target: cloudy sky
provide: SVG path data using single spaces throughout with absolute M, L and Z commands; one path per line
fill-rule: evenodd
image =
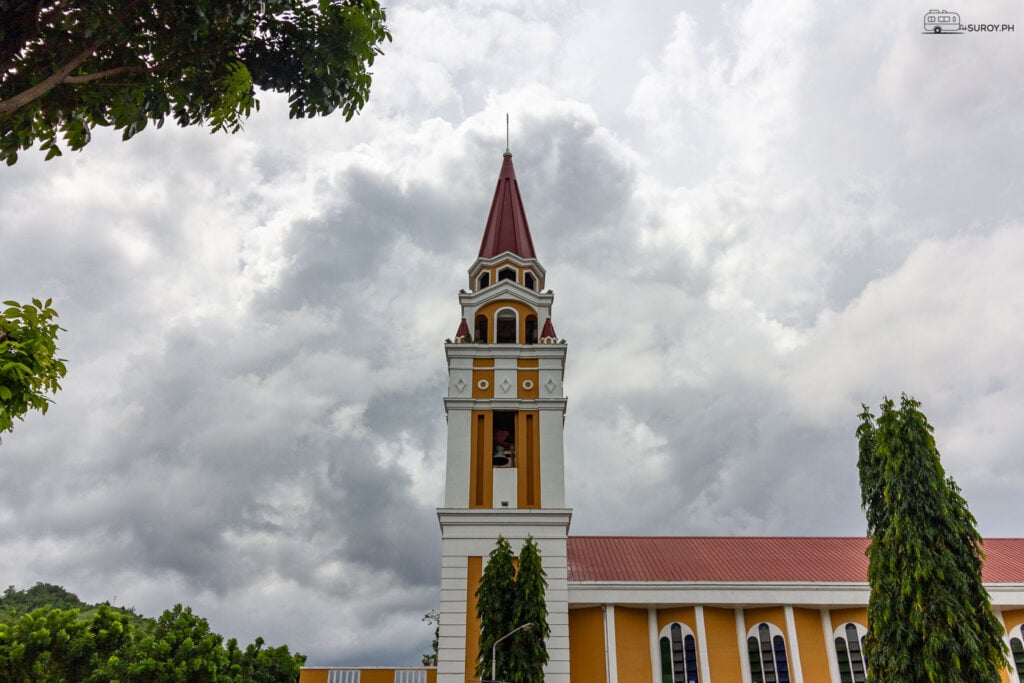
M 32 415 L 0 444 L 0 584 L 25 588 L 39 581 L 59 583 L 89 601 L 111 600 L 154 616 L 179 601 L 190 605 L 224 635 L 288 644 L 319 664 L 417 663 L 432 634 L 419 617 L 438 605 L 439 535 L 434 509 L 442 500 L 446 378 L 442 343 L 459 325 L 458 291 L 477 252 L 505 144 L 505 112 L 511 115 L 511 147 L 538 255 L 556 292 L 554 326 L 568 342 L 567 490 L 575 534 L 862 535 L 854 433 L 860 406 L 908 391 L 924 403 L 948 472 L 957 478 L 985 536 L 1021 536 L 1024 348 L 1024 6 L 1013 0 L 984 0 L 960 8 L 966 22 L 1015 24 L 1015 33 L 924 36 L 921 19 L 932 4 L 881 2 L 644 2 L 396 2 L 388 10 L 394 41 L 376 65 L 372 99 L 359 118 L 288 121 L 285 100 L 269 95 L 240 135 L 212 135 L 201 129 L 147 130 L 128 143 L 102 130 L 85 150 L 46 163 L 34 152 L 0 173 L 0 297 L 54 297 L 70 372 L 48 415 Z

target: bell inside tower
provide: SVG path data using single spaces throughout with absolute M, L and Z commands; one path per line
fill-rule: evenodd
M 516 411 L 494 411 L 493 416 L 493 449 L 492 462 L 494 467 L 515 467 L 515 437 Z

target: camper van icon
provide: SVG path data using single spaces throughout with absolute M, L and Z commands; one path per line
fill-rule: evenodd
M 928 11 L 924 17 L 924 31 L 928 33 L 953 33 L 962 31 L 962 26 L 960 22 L 960 17 L 958 13 L 945 10 L 937 10 L 933 9 Z

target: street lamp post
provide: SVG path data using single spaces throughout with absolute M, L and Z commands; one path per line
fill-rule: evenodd
M 496 683 L 497 679 L 496 664 L 496 646 L 502 641 L 508 638 L 517 632 L 523 630 L 533 627 L 535 625 L 531 622 L 522 625 L 512 630 L 495 641 L 492 646 L 492 666 L 491 670 L 492 678 L 492 683 Z

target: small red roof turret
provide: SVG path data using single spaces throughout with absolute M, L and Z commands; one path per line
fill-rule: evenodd
M 550 317 L 548 317 L 542 329 L 541 338 L 544 339 L 558 339 L 556 334 Z
M 457 331 L 455 335 L 456 340 L 469 335 L 469 330 L 467 322 L 464 317 L 461 321 Z
M 535 259 L 534 249 L 513 166 L 511 153 L 505 152 L 503 161 L 482 242 L 479 254 L 479 258 L 490 258 L 507 251 L 524 258 Z

